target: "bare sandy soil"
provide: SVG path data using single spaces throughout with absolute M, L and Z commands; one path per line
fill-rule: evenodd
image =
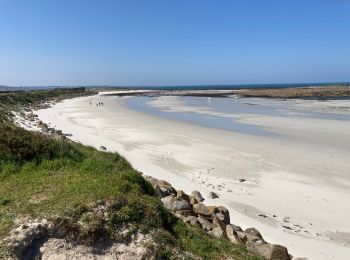
M 197 189 L 205 196 L 211 191 L 217 192 L 220 198 L 213 200 L 206 198 L 205 204 L 225 205 L 229 208 L 232 222 L 243 227 L 253 226 L 259 229 L 268 242 L 283 244 L 294 256 L 306 256 L 310 259 L 347 259 L 350 254 L 350 191 L 350 121 L 312 117 L 301 119 L 298 114 L 309 110 L 318 111 L 329 111 L 336 114 L 348 115 L 349 100 L 337 105 L 327 102 L 297 100 L 295 106 L 299 111 L 291 110 L 290 114 L 296 113 L 296 116 L 287 117 L 240 114 L 230 115 L 241 122 L 257 126 L 270 132 L 275 135 L 252 135 L 206 127 L 167 118 L 150 115 L 126 107 L 125 102 L 128 98 L 113 96 L 95 96 L 64 101 L 48 109 L 38 111 L 39 118 L 50 125 L 73 135 L 72 139 L 98 148 L 103 145 L 110 151 L 117 151 L 128 159 L 134 167 L 148 175 L 167 180 L 176 187 L 187 192 Z M 194 109 L 184 107 L 171 97 L 157 99 L 151 106 L 160 108 L 172 104 L 170 109 Z M 104 102 L 103 106 L 94 106 L 99 102 Z

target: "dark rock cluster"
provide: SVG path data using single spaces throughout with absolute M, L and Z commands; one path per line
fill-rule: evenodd
M 149 176 L 145 176 L 143 177 L 153 185 L 156 194 L 161 200 L 166 208 L 172 211 L 173 214 L 187 223 L 200 226 L 208 233 L 216 237 L 221 238 L 225 237 L 234 244 L 245 246 L 248 250 L 255 252 L 268 260 L 289 260 L 293 258 L 288 252 L 287 248 L 280 245 L 270 244 L 266 242 L 259 231 L 254 228 L 248 228 L 244 230 L 240 227 L 231 223 L 230 216 L 228 209 L 222 206 L 207 206 L 202 202 L 205 200 L 199 191 L 194 191 L 189 195 L 181 190 L 177 190 L 169 183 L 163 180 L 159 180 Z

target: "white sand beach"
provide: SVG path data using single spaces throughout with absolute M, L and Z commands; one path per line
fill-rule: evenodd
M 125 104 L 131 97 L 103 96 L 94 96 L 68 100 L 54 105 L 48 109 L 37 111 L 39 118 L 44 122 L 71 135 L 73 140 L 96 147 L 105 146 L 108 151 L 116 151 L 122 155 L 137 169 L 145 174 L 169 181 L 173 186 L 186 192 L 198 190 L 206 197 L 210 191 L 214 191 L 220 196 L 217 200 L 206 199 L 204 203 L 208 205 L 223 205 L 230 209 L 231 222 L 242 227 L 257 227 L 268 242 L 285 245 L 292 255 L 306 257 L 317 260 L 328 259 L 349 260 L 350 252 L 350 122 L 350 100 L 326 101 L 287 101 L 284 114 L 225 113 L 211 110 L 206 107 L 192 107 L 185 104 L 178 97 L 165 97 L 155 98 L 147 104 L 152 108 L 169 113 L 183 112 L 200 114 L 210 120 L 210 116 L 223 118 L 254 127 L 270 134 L 249 134 L 204 126 L 186 121 L 154 115 L 135 110 Z M 283 101 L 277 100 L 251 99 L 252 105 L 261 107 L 270 102 L 270 107 L 280 106 Z M 329 117 L 303 116 L 311 111 L 318 113 L 328 113 Z M 104 106 L 95 106 L 99 102 L 103 102 Z M 244 99 L 235 102 L 249 102 Z

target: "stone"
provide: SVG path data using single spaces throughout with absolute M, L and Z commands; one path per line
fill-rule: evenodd
M 193 211 L 198 214 L 206 217 L 210 217 L 211 215 L 211 214 L 206 206 L 202 203 L 198 203 L 198 204 L 193 205 Z
M 187 218 L 186 216 L 184 222 L 186 223 L 190 223 L 192 225 L 196 225 L 198 222 L 197 218 L 194 216 L 188 216 Z
M 175 211 L 175 214 L 187 217 L 188 216 L 194 216 L 194 214 L 192 210 L 179 210 Z
M 156 196 L 160 198 L 163 198 L 170 195 L 176 195 L 176 191 L 170 184 L 168 185 L 161 182 L 162 183 L 157 182 L 154 186 Z
M 202 228 L 206 230 L 207 231 L 211 231 L 213 228 L 213 224 L 211 222 L 200 216 L 197 219 L 200 224 L 201 224 Z
M 180 200 L 176 199 L 172 204 L 172 208 L 170 208 L 174 211 L 183 210 L 191 210 L 191 208 L 189 204 L 186 200 Z
M 248 233 L 245 233 L 247 241 L 257 242 L 258 241 L 262 240 L 262 238 L 252 235 Z
M 245 182 L 247 180 L 242 178 L 238 180 L 240 181 L 238 182 Z
M 239 237 L 237 233 L 233 227 L 232 225 L 227 225 L 226 228 L 226 235 L 229 240 L 234 244 L 239 245 L 244 245 L 244 243 Z
M 244 232 L 251 235 L 261 238 L 262 238 L 262 235 L 261 234 L 257 229 L 253 228 L 246 228 Z
M 170 210 L 172 210 L 173 206 L 173 204 L 175 201 L 176 197 L 174 195 L 171 195 L 167 196 L 161 199 L 161 200 L 166 208 Z
M 177 198 L 180 198 L 187 201 L 189 203 L 190 203 L 190 199 L 189 195 L 185 194 L 182 190 L 177 190 Z
M 199 202 L 203 202 L 204 200 L 204 199 L 199 191 L 194 191 L 190 194 Z
M 242 231 L 241 227 L 239 226 L 237 226 L 233 224 L 231 224 L 231 225 L 236 232 L 238 231 Z
M 189 198 L 189 203 L 192 205 L 194 205 L 200 202 L 195 198 L 195 197 L 190 195 Z
M 155 178 L 147 175 L 143 175 L 144 179 L 151 183 L 153 187 L 155 186 L 158 180 Z
M 266 259 L 269 260 L 290 260 L 291 258 L 286 247 L 280 245 L 270 244 L 256 244 L 253 251 L 262 256 Z
M 208 196 L 210 199 L 215 199 L 220 197 L 214 192 L 210 192 Z
M 100 150 L 106 151 L 108 149 L 104 146 L 100 146 Z
M 215 229 L 214 227 L 210 233 L 211 234 L 216 237 L 219 238 L 220 238 L 224 236 L 224 232 L 221 227 L 215 227 Z
M 219 227 L 224 230 L 226 229 L 226 224 L 221 220 L 216 217 L 214 217 L 212 222 L 214 226 L 215 227 Z
M 210 213 L 213 214 L 221 220 L 226 224 L 230 224 L 230 217 L 228 209 L 222 206 L 209 206 L 207 207 Z
M 236 232 L 238 236 L 244 244 L 247 242 L 247 238 L 246 233 L 245 233 L 242 231 L 238 231 Z

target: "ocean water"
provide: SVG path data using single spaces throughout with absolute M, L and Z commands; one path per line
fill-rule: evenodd
M 186 122 L 206 127 L 219 129 L 247 134 L 269 136 L 275 136 L 277 135 L 257 125 L 246 123 L 242 120 L 246 117 L 261 117 L 265 116 L 282 117 L 297 117 L 301 120 L 307 120 L 307 118 L 315 118 L 335 120 L 350 120 L 350 116 L 342 114 L 322 112 L 302 109 L 298 108 L 298 101 L 292 100 L 283 101 L 275 99 L 249 98 L 242 98 L 238 99 L 232 98 L 215 98 L 209 99 L 205 97 L 179 96 L 152 97 L 144 96 L 139 96 L 126 99 L 126 105 L 131 109 L 148 114 Z
M 218 89 L 222 90 L 237 89 L 243 89 L 266 88 L 284 88 L 299 87 L 322 86 L 334 84 L 347 84 L 345 83 L 276 83 L 272 84 L 243 84 L 221 85 L 193 85 L 171 86 L 147 86 L 139 87 L 143 89 L 160 90 L 213 90 Z

